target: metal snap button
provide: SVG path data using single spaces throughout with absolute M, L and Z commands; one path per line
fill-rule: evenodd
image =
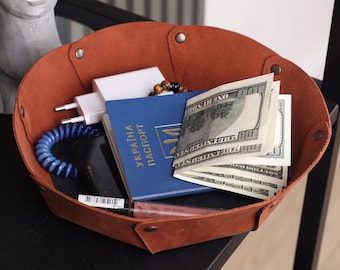
M 281 73 L 282 69 L 280 65 L 279 64 L 275 64 L 271 66 L 271 72 L 275 74 L 273 75 L 277 75 Z
M 183 33 L 177 33 L 175 39 L 177 43 L 181 43 L 185 42 L 186 38 L 186 35 Z
M 144 230 L 144 231 L 149 232 L 154 232 L 158 231 L 158 227 L 156 226 L 148 226 L 150 227 L 146 227 Z
M 75 52 L 75 55 L 77 59 L 82 59 L 84 57 L 85 53 L 83 49 L 81 48 L 77 48 Z
M 317 130 L 314 134 L 314 139 L 315 141 L 320 140 L 323 136 L 323 131 L 321 130 Z
M 23 118 L 25 117 L 25 110 L 23 106 L 20 106 L 20 113 Z

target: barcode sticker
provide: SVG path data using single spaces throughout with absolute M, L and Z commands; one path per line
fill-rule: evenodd
M 113 209 L 124 209 L 124 207 L 125 199 L 121 198 L 106 197 L 102 196 L 97 196 L 80 194 L 78 196 L 78 201 L 90 206 L 97 207 Z

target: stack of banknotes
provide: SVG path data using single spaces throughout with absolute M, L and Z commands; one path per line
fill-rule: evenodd
M 268 199 L 287 186 L 289 167 L 291 163 L 291 96 L 287 94 L 280 94 L 280 81 L 274 81 L 274 74 L 267 74 L 222 85 L 191 98 L 187 101 L 180 134 L 173 163 L 174 171 L 174 177 L 187 181 L 207 186 L 261 199 Z

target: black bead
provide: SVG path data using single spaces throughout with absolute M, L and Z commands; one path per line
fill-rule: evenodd
M 180 89 L 180 84 L 176 82 L 171 82 L 170 92 L 171 91 L 175 92 L 173 93 L 178 93 Z

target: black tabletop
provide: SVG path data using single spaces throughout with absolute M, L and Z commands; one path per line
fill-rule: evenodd
M 153 254 L 146 251 L 107 237 L 57 217 L 51 213 L 33 181 L 30 178 L 19 153 L 13 136 L 11 115 L 0 114 L 0 125 L 1 129 L 0 142 L 2 156 L 0 164 L 1 175 L 0 204 L 0 269 L 92 269 L 216 269 L 220 268 L 247 234 L 230 237 Z

